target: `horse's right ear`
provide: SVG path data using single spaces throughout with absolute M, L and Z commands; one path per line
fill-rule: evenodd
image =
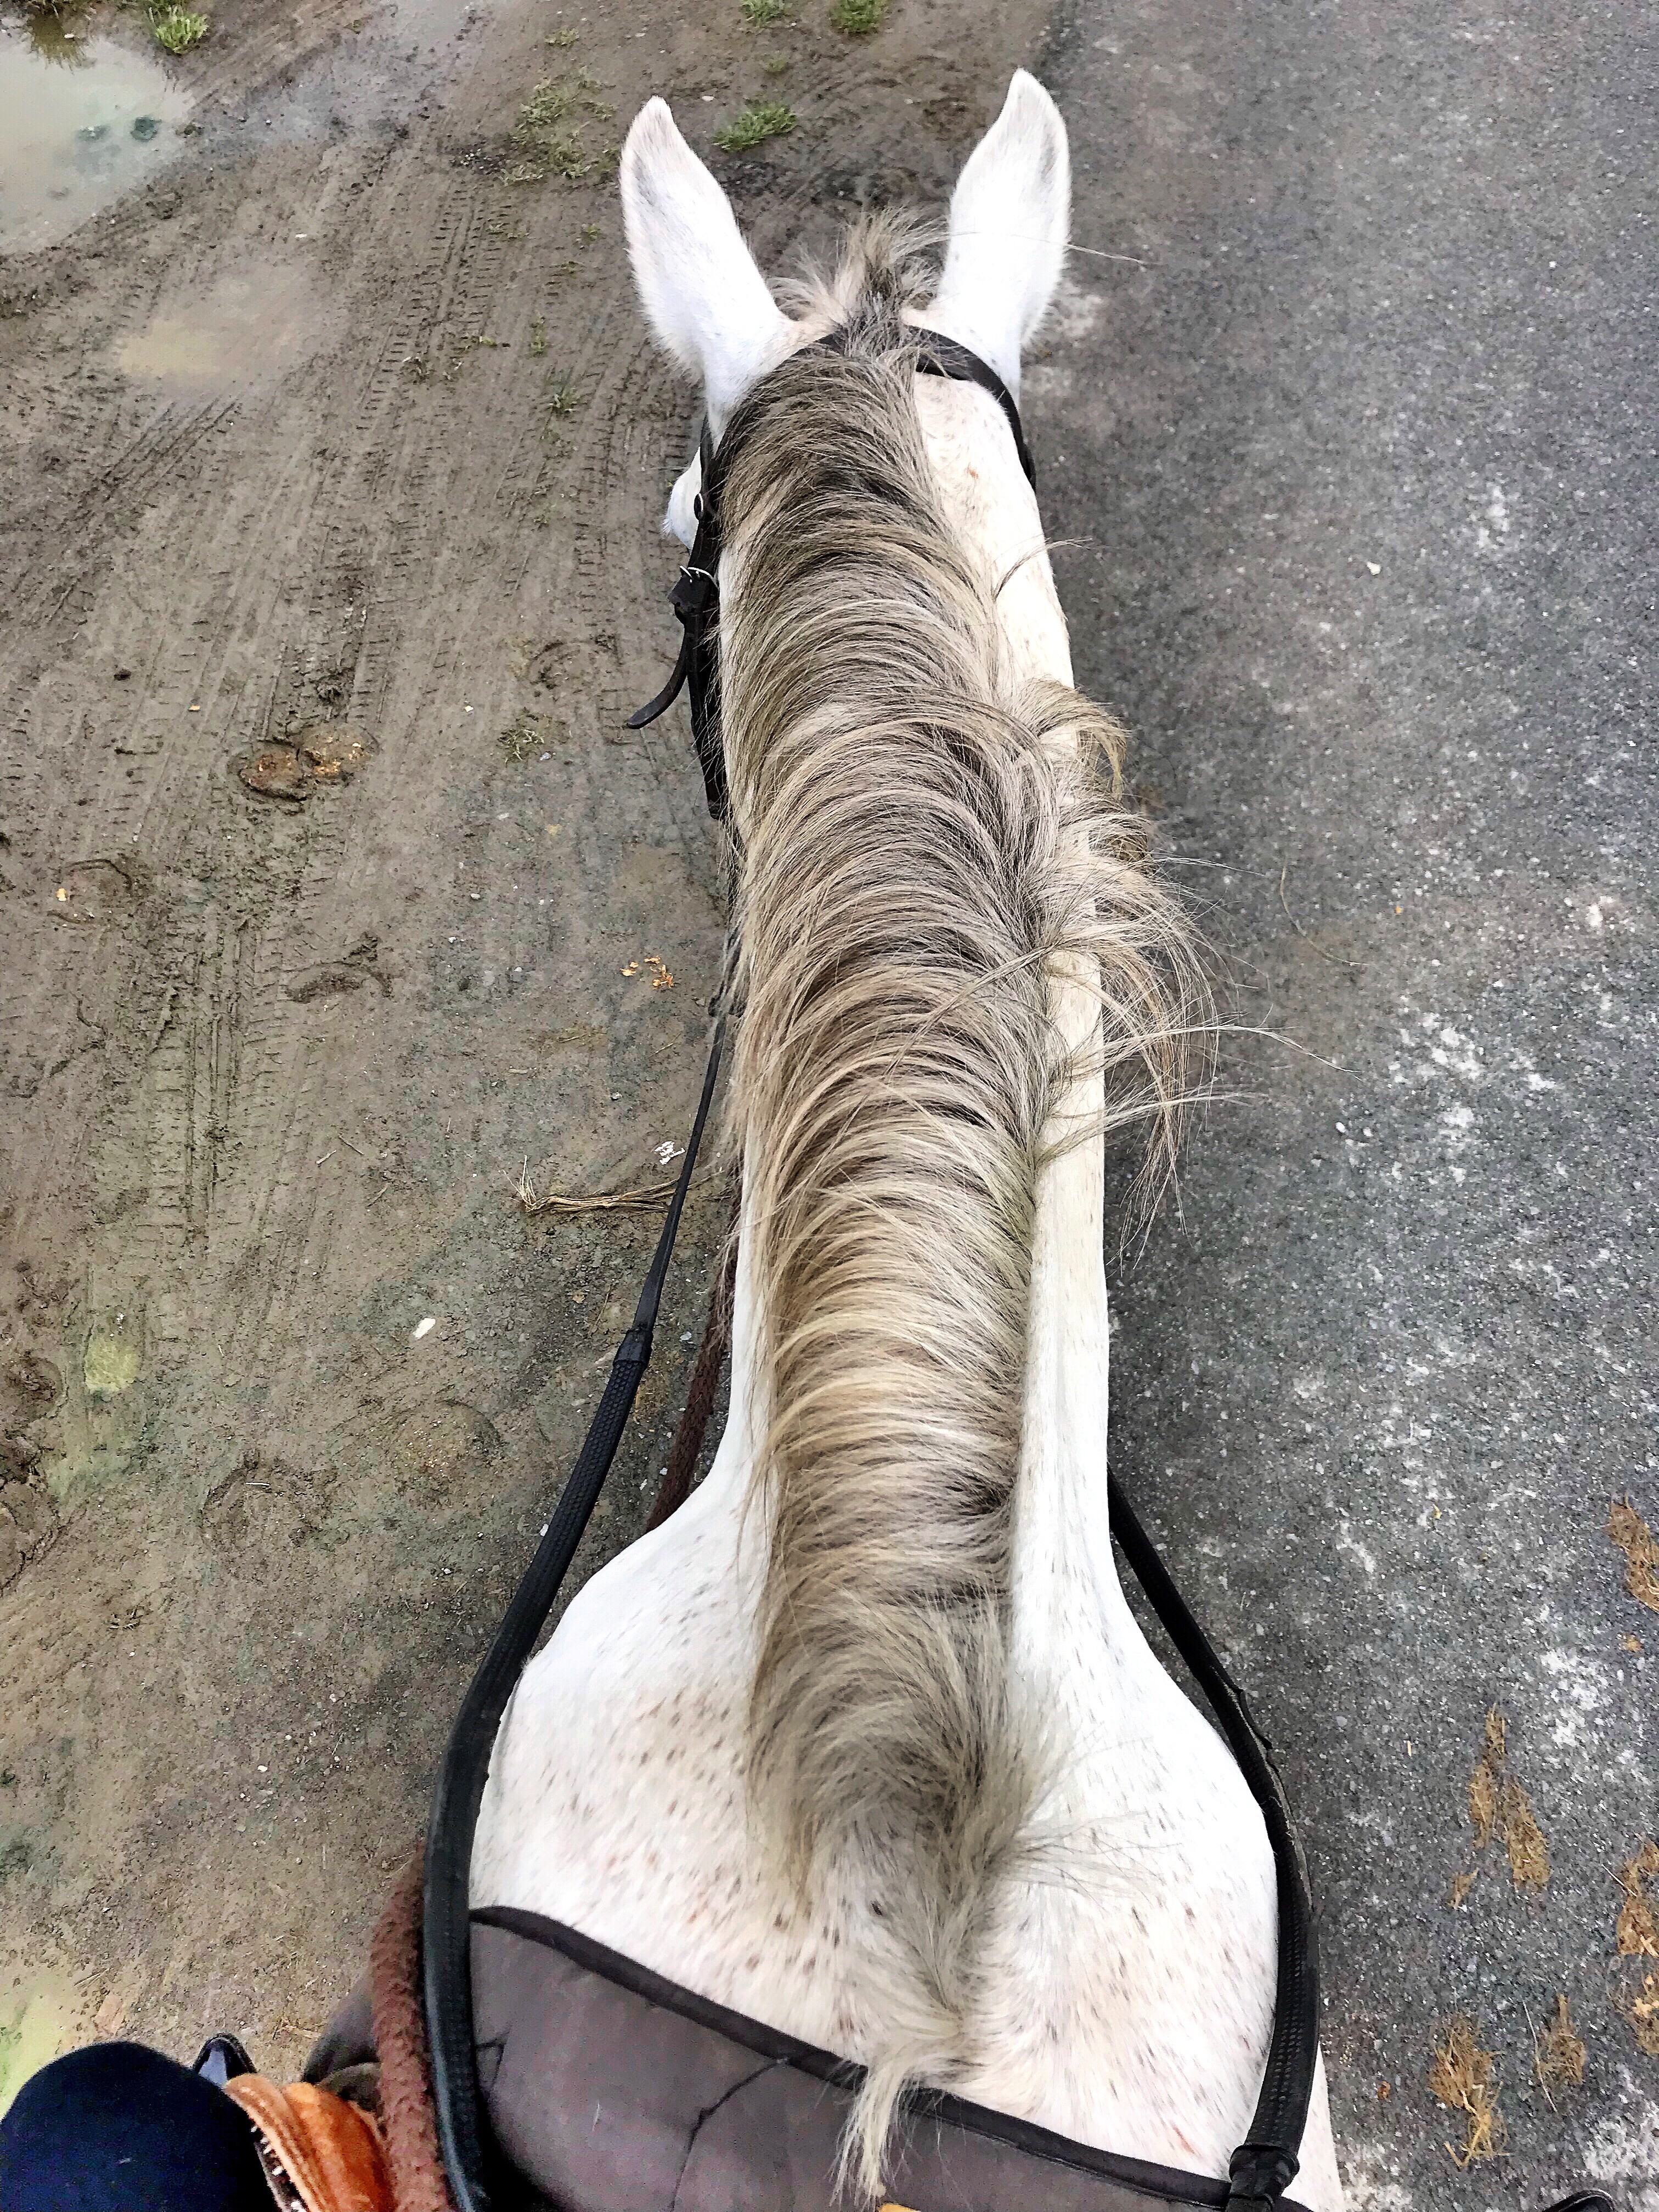
M 1069 155 L 1066 127 L 1050 96 L 1036 78 L 1023 70 L 1015 72 L 1000 115 L 969 157 L 952 194 L 946 259 L 937 296 L 927 313 L 927 323 L 968 346 L 996 369 L 1016 397 L 1018 393 L 1021 351 L 1047 311 L 1062 271 L 1068 239 L 1070 205 Z
M 621 158 L 620 185 L 630 258 L 642 305 L 657 337 L 683 366 L 702 375 L 714 434 L 751 384 L 787 349 L 789 327 L 741 236 L 726 195 L 677 130 L 666 102 L 655 97 L 642 108 L 629 131 Z

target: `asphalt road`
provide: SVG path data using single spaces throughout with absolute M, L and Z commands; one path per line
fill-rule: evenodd
M 1641 2053 L 1629 2014 L 1656 1960 L 1615 1957 L 1616 1870 L 1659 1826 L 1659 1618 L 1626 1595 L 1608 1506 L 1627 1494 L 1659 1526 L 1653 1368 L 1656 1253 L 1654 605 L 1656 469 L 1654 157 L 1659 21 L 1651 9 L 1300 4 L 1247 9 L 1163 3 L 1060 9 L 1043 67 L 1073 137 L 1075 278 L 1026 402 L 1081 681 L 1130 724 L 1139 775 L 1233 978 L 1221 1088 L 1190 1155 L 1180 1222 L 1165 1217 L 1117 1291 L 1115 1463 L 1164 1532 L 1284 1748 L 1320 1899 L 1335 2128 L 1354 2203 L 1383 2210 L 1538 2203 L 1592 2176 L 1633 2212 L 1659 2208 L 1659 2058 Z M 1547 1887 L 1516 1887 L 1500 1835 L 1478 1850 L 1466 1796 L 1492 1706 L 1549 1853 Z M 1504 2154 L 1460 2172 L 1464 2125 L 1425 2086 L 1435 2043 L 1460 2013 L 1493 2060 Z M 1583 2087 L 1543 2092 L 1532 2058 L 1561 1994 L 1587 2051 Z

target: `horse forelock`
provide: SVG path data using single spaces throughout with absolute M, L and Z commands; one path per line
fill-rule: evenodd
M 1058 1100 L 1079 1073 L 1058 1033 L 1050 997 L 1059 963 L 1100 975 L 1105 1121 L 1148 1124 L 1147 1189 L 1168 1172 L 1185 1097 L 1198 975 L 1180 913 L 1146 867 L 1143 826 L 1117 799 L 1121 732 L 1066 686 L 1012 684 L 1001 664 L 995 587 L 953 537 L 927 455 L 914 392 L 914 234 L 867 226 L 823 296 L 843 334 L 840 349 L 798 353 L 769 375 L 735 416 L 726 483 L 720 690 L 734 832 L 739 1026 L 728 1115 L 744 1166 L 760 1337 L 758 1486 L 770 1534 L 748 1723 L 750 1784 L 763 1826 L 804 1888 L 829 1864 L 861 1869 L 893 2018 L 866 2099 L 865 2179 L 905 2075 L 945 2081 L 964 2063 L 979 1954 L 997 1888 L 1018 1867 L 1041 1781 L 1029 1718 L 1014 1709 L 1007 1659 L 1015 1485 L 1020 1463 L 1036 1205 Z

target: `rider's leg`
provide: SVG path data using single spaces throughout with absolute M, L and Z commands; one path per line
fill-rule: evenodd
M 0 2212 L 271 2212 L 271 2201 L 246 2115 L 221 2089 L 171 2059 L 134 2043 L 106 2043 L 75 2051 L 52 2063 L 26 2082 L 0 2124 Z

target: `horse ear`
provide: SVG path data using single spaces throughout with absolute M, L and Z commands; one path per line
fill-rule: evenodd
M 981 356 L 1018 395 L 1021 349 L 1045 314 L 1059 282 L 1067 244 L 1070 199 L 1069 155 L 1066 127 L 1049 94 L 1031 74 L 1015 72 L 1000 115 L 969 157 L 952 194 L 945 266 L 927 321 Z
M 682 365 L 701 375 L 716 428 L 752 383 L 785 350 L 788 328 L 744 240 L 726 194 L 678 131 L 665 101 L 654 97 L 640 112 L 628 134 L 621 158 L 620 185 L 629 253 L 642 306 L 658 338 Z

